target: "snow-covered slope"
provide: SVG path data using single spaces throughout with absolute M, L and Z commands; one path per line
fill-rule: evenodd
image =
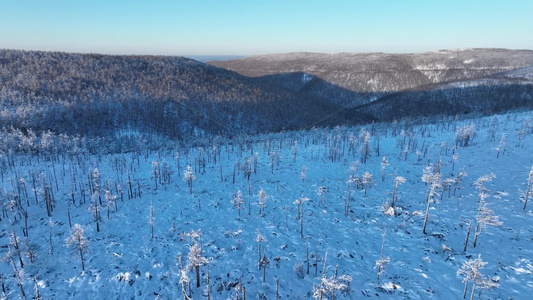
M 532 288 L 533 203 L 524 210 L 520 191 L 524 191 L 533 162 L 533 114 L 529 111 L 478 119 L 450 120 L 418 125 L 401 122 L 368 126 L 370 155 L 364 164 L 364 130 L 360 128 L 317 129 L 304 132 L 290 132 L 218 142 L 198 148 L 153 151 L 95 156 L 71 153 L 35 156 L 8 154 L 1 157 L 3 211 L 0 223 L 0 251 L 4 259 L 0 264 L 5 297 L 12 299 L 22 296 L 14 270 L 19 270 L 19 281 L 28 297 L 34 297 L 34 284 L 44 299 L 182 299 L 180 259 L 185 269 L 192 231 L 201 231 L 201 238 L 194 238 L 208 260 L 211 299 L 236 299 L 244 286 L 247 299 L 276 299 L 276 289 L 280 299 L 309 299 L 321 284 L 321 279 L 344 275 L 352 277 L 349 287 L 335 291 L 336 299 L 461 299 L 464 285 L 456 274 L 463 262 L 480 256 L 487 264 L 480 272 L 499 287 L 486 290 L 477 288 L 474 299 L 527 299 Z M 430 205 L 426 235 L 422 232 L 426 208 L 427 186 L 422 180 L 423 170 L 430 165 L 436 172 L 439 164 L 442 179 L 456 179 L 463 167 L 467 175 L 459 183 L 456 192 L 453 184 L 443 191 L 440 187 Z M 479 195 L 474 182 L 488 173 L 496 177 L 485 185 L 487 197 L 484 201 L 503 224 L 484 228 L 473 248 L 474 231 Z M 69 223 L 82 225 L 89 245 L 84 255 L 86 271 L 82 271 L 77 248 L 64 246 L 70 231 Z M 206 298 L 207 268 L 201 265 L 201 287 L 196 289 L 194 270 L 184 272 L 191 280 L 192 299 Z M 399 186 L 393 215 L 384 214 L 384 205 L 391 202 L 394 174 L 407 180 Z M 379 259 L 385 231 L 383 257 L 390 260 L 378 280 L 375 265 Z M 266 240 L 261 243 L 261 253 L 268 261 L 263 282 L 263 269 L 259 270 L 258 229 Z M 362 178 L 366 170 L 372 175 L 376 184 L 367 187 L 347 183 Z M 183 178 L 186 165 L 191 165 L 196 179 L 192 181 L 192 193 Z M 245 202 L 240 214 L 231 201 L 239 189 Z M 108 219 L 105 189 L 117 197 L 117 209 L 111 202 Z M 44 200 L 52 192 L 55 204 L 49 219 Z M 258 192 L 262 187 L 268 196 L 259 215 Z M 93 217 L 95 202 L 101 216 L 98 233 Z M 295 200 L 309 198 L 303 205 L 303 223 Z M 472 224 L 468 249 L 463 251 L 468 224 Z M 28 237 L 24 236 L 24 210 L 28 216 Z M 453 147 L 464 142 L 468 132 L 472 133 L 467 146 Z M 382 181 L 382 156 L 388 161 Z M 320 187 L 328 188 L 323 196 L 317 195 Z M 12 233 L 17 237 L 18 250 L 14 248 Z M 153 180 L 155 169 L 161 182 Z M 103 201 L 100 207 L 97 190 Z M 346 215 L 346 198 L 350 200 Z
M 426 87 L 430 85 L 458 81 L 471 80 L 533 65 L 533 50 L 483 49 L 458 49 L 419 53 L 396 54 L 392 53 L 297 53 L 273 54 L 247 57 L 234 60 L 208 62 L 213 65 L 235 71 L 246 76 L 258 77 L 266 82 L 286 86 L 288 79 L 294 86 L 296 78 L 287 78 L 290 74 L 306 73 L 317 79 L 307 83 L 306 94 L 328 102 L 353 107 L 370 102 L 392 93 Z

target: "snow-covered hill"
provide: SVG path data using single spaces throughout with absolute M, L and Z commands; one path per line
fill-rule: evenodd
M 323 129 L 239 138 L 231 141 L 215 140 L 204 146 L 155 151 L 141 150 L 134 153 L 89 155 L 84 152 L 49 152 L 31 155 L 6 153 L 0 157 L 2 212 L 0 226 L 2 296 L 11 299 L 20 298 L 23 289 L 29 299 L 38 293 L 45 299 L 183 299 L 182 289 L 194 299 L 207 298 L 207 285 L 211 299 L 241 299 L 244 291 L 247 299 L 308 299 L 323 292 L 323 298 L 332 298 L 332 286 L 337 299 L 462 299 L 464 285 L 457 273 L 463 263 L 479 256 L 486 264 L 476 282 L 475 299 L 527 299 L 532 288 L 533 215 L 531 203 L 524 209 L 523 197 L 533 163 L 533 113 L 529 111 L 487 117 L 460 120 L 452 119 L 416 124 L 402 122 L 375 124 L 368 127 Z M 489 174 L 496 176 L 485 184 L 481 202 L 497 216 L 502 225 L 483 228 L 474 247 L 475 226 L 480 202 L 478 179 Z M 75 224 L 81 224 L 89 246 L 83 246 L 84 272 L 76 244 L 67 248 L 66 240 Z M 200 266 L 200 288 L 196 288 L 195 270 L 187 268 L 190 250 L 197 246 L 209 263 Z M 435 180 L 435 193 L 428 205 L 425 173 Z M 405 178 L 405 183 L 398 177 L 396 205 L 390 208 L 395 175 Z M 184 179 L 188 164 L 195 177 L 190 187 Z M 258 206 L 260 189 L 267 193 L 266 204 Z M 377 260 L 385 262 L 378 280 L 376 265 Z M 240 212 L 234 204 L 239 204 L 238 190 L 244 202 Z M 425 235 L 422 228 L 428 206 L 428 221 Z M 464 250 L 469 223 L 471 227 L 468 248 Z M 482 290 L 481 282 L 500 286 Z M 264 237 L 259 250 L 258 231 Z M 181 285 L 187 275 L 191 284 Z M 98 232 L 94 214 L 100 218 Z M 472 290 L 473 280 L 468 283 L 468 293 Z M 263 266 L 257 263 L 264 257 Z
M 483 49 L 458 49 L 419 53 L 407 53 L 403 54 L 387 53 L 293 53 L 253 56 L 232 60 L 208 62 L 213 65 L 235 71 L 246 76 L 259 77 L 262 81 L 279 85 L 284 87 L 298 85 L 298 78 L 290 75 L 305 73 L 315 78 L 306 84 L 304 90 L 306 95 L 320 99 L 326 102 L 353 108 L 393 93 L 426 88 L 431 85 L 476 79 L 533 65 L 533 50 Z

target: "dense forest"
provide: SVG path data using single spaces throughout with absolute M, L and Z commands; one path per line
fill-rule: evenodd
M 456 54 L 468 67 L 458 68 L 457 58 L 441 65 L 435 55 L 406 56 L 401 60 L 395 56 L 378 55 L 354 56 L 363 60 L 356 65 L 364 71 L 359 75 L 347 69 L 351 66 L 348 62 L 337 80 L 305 72 L 275 73 L 276 66 L 282 65 L 280 59 L 266 69 L 271 75 L 251 77 L 228 70 L 182 57 L 140 56 L 119 56 L 32 51 L 0 50 L 0 152 L 77 151 L 84 148 L 92 153 L 130 151 L 146 146 L 155 149 L 167 145 L 169 140 L 178 143 L 202 143 L 217 136 L 233 138 L 260 133 L 362 124 L 413 118 L 478 113 L 489 113 L 533 107 L 533 91 L 532 68 L 523 67 L 533 61 L 530 51 L 474 51 L 481 62 L 467 60 L 473 52 Z M 352 72 L 354 85 L 349 87 L 342 83 L 342 72 Z M 329 68 L 339 67 L 338 62 L 330 58 L 325 62 L 317 58 L 317 65 L 330 63 Z M 289 65 L 301 62 L 304 70 L 310 56 L 305 54 L 304 58 L 289 61 Z M 374 79 L 377 89 L 363 88 L 369 81 Z M 391 80 L 397 77 L 413 81 L 409 83 Z M 409 65 L 417 65 L 416 73 Z M 248 58 L 238 63 L 249 62 Z M 490 69 L 488 63 L 495 63 Z
M 51 52 L 0 50 L 0 125 L 3 137 L 29 136 L 49 131 L 54 135 L 80 135 L 80 137 L 103 138 L 116 140 L 136 134 L 146 134 L 152 140 L 159 135 L 182 141 L 218 135 L 228 136 L 294 129 L 356 121 L 337 113 L 333 121 L 325 117 L 338 109 L 279 87 L 256 83 L 236 73 L 181 57 L 114 56 L 91 54 L 75 54 Z M 3 150 L 16 149 L 20 141 L 5 141 Z

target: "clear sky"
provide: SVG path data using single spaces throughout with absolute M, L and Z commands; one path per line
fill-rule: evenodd
M 55 50 L 73 52 L 90 52 L 116 54 L 207 55 L 246 55 L 287 52 L 366 52 L 370 51 L 393 52 L 417 52 L 447 49 L 482 47 L 493 47 L 517 49 L 533 49 L 533 0 L 367 0 L 321 0 L 238 0 L 173 0 L 169 1 L 149 0 L 65 0 L 61 1 L 47 0 L 0 0 L 0 48 L 36 50 Z

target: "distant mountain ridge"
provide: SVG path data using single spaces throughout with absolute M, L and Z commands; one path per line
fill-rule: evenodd
M 338 53 L 334 54 L 314 53 L 294 53 L 254 56 L 233 60 L 207 62 L 210 64 L 237 72 L 246 76 L 255 77 L 263 81 L 281 86 L 292 90 L 303 91 L 306 96 L 321 99 L 322 101 L 352 108 L 374 101 L 395 92 L 408 91 L 419 88 L 424 89 L 438 84 L 475 79 L 521 68 L 533 66 L 533 50 L 481 49 L 468 49 L 466 50 L 443 50 L 434 52 L 403 54 L 375 53 Z M 303 76 L 307 76 L 307 80 L 302 80 Z

